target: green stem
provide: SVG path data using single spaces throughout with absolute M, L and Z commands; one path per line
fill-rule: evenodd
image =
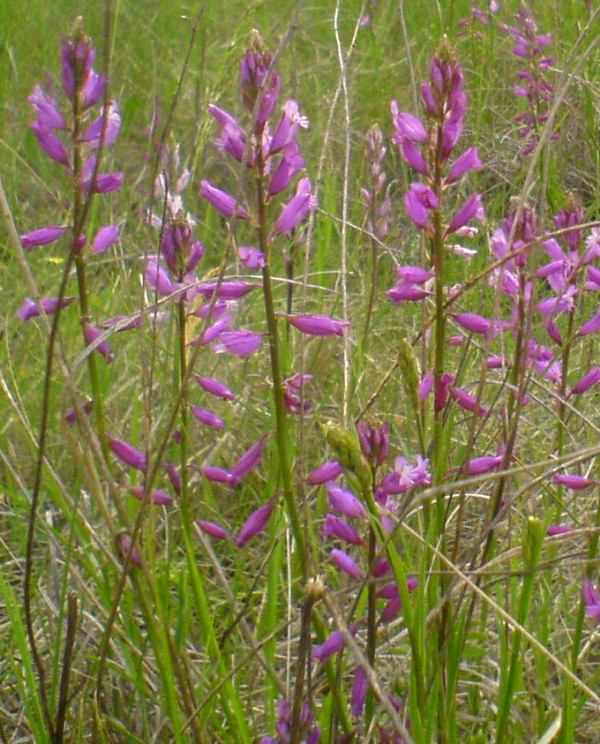
M 275 434 L 282 477 L 284 498 L 294 538 L 296 542 L 301 571 L 305 580 L 308 574 L 306 542 L 294 496 L 287 444 L 288 440 L 287 413 L 285 405 L 281 367 L 279 337 L 273 297 L 271 266 L 271 246 L 268 234 L 264 180 L 264 164 L 262 156 L 259 156 L 256 183 L 258 211 L 258 229 L 259 245 L 265 256 L 265 264 L 262 270 L 264 304 L 268 333 L 271 370 L 273 381 L 273 398 L 275 413 Z

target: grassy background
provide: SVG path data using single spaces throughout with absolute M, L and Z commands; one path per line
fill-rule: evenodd
M 285 544 L 281 517 L 270 526 L 269 547 L 251 545 L 243 557 L 227 546 L 213 562 L 209 546 L 198 543 L 195 568 L 182 557 L 179 517 L 152 512 L 143 530 L 154 583 L 149 594 L 157 627 L 152 629 L 138 602 L 145 590 L 128 584 L 122 600 L 111 649 L 101 741 L 192 741 L 190 733 L 174 734 L 185 722 L 161 629 L 168 627 L 195 691 L 208 741 L 254 741 L 257 733 L 273 731 L 276 680 L 285 676 L 285 646 L 270 636 L 286 622 Z M 216 130 L 205 108 L 210 101 L 239 112 L 238 64 L 251 28 L 259 28 L 272 48 L 287 31 L 295 4 L 287 1 L 199 3 L 123 0 L 114 3 L 112 89 L 121 106 L 123 126 L 109 160 L 126 173 L 124 191 L 99 200 L 89 230 L 112 221 L 122 224 L 122 244 L 91 268 L 92 310 L 97 318 L 134 311 L 140 305 L 139 258 L 156 240 L 143 221 L 149 186 L 148 127 L 156 114 L 163 126 L 178 84 L 193 25 L 202 13 L 169 135 L 195 169 L 185 206 L 198 218 L 198 233 L 208 248 L 202 269 L 208 274 L 218 266 L 224 246 L 223 225 L 195 194 L 202 177 L 234 190 L 238 178 L 211 145 Z M 389 101 L 397 98 L 401 109 L 414 110 L 413 84 L 426 76 L 428 62 L 442 34 L 449 35 L 463 64 L 470 101 L 463 145 L 477 144 L 486 168 L 468 183 L 483 193 L 490 225 L 497 225 L 526 177 L 514 117 L 520 105 L 511 92 L 518 66 L 507 34 L 477 26 L 457 38 L 458 20 L 468 15 L 469 1 L 406 3 L 404 37 L 395 0 L 379 0 L 370 27 L 359 29 L 348 72 L 351 158 L 349 223 L 360 228 L 365 220 L 358 188 L 366 182 L 363 135 L 374 121 L 390 136 Z M 14 318 L 25 291 L 8 238 L 0 231 L 0 280 L 5 308 L 0 346 L 2 390 L 0 397 L 0 716 L 5 741 L 45 741 L 34 673 L 20 614 L 21 574 L 45 352 L 44 327 Z M 56 376 L 49 457 L 36 543 L 36 617 L 50 679 L 50 698 L 56 700 L 66 596 L 74 588 L 81 604 L 70 727 L 71 741 L 88 741 L 95 712 L 89 701 L 97 662 L 95 645 L 110 611 L 119 569 L 103 515 L 83 476 L 76 440 L 59 422 L 67 399 Z M 80 14 L 98 48 L 102 47 L 103 4 L 31 0 L 25 5 L 0 3 L 0 171 L 19 232 L 69 221 L 67 181 L 45 157 L 28 127 L 33 118 L 26 100 L 34 85 L 58 79 L 60 41 Z M 344 121 L 342 101 L 336 109 L 327 149 L 322 146 L 339 74 L 331 1 L 315 0 L 302 5 L 294 32 L 279 64 L 285 92 L 297 98 L 312 124 L 301 140 L 309 174 L 314 177 L 320 157 L 325 162 L 309 280 L 310 310 L 340 315 L 340 206 L 343 187 Z M 560 118 L 560 138 L 548 154 L 545 201 L 551 214 L 571 190 L 581 196 L 589 219 L 599 217 L 598 86 L 600 59 L 595 53 L 572 81 Z M 174 326 L 168 323 L 157 338 L 162 360 L 152 389 L 144 387 L 150 341 L 133 336 L 116 338 L 117 363 L 101 369 L 111 433 L 136 443 L 159 434 L 173 397 Z M 505 668 L 512 640 L 501 617 L 490 611 L 479 616 L 464 648 L 461 728 L 454 741 L 488 742 L 495 723 L 496 668 Z M 193 463 L 229 461 L 271 426 L 263 357 L 240 363 L 210 356 L 205 373 L 220 377 L 241 393 L 238 404 L 219 408 L 234 434 L 215 440 L 193 427 Z M 566 663 L 583 549 L 551 548 L 545 559 L 559 568 L 540 572 L 528 624 L 539 640 Z M 397 334 L 410 335 L 423 321 L 418 309 L 399 310 L 382 301 L 376 305 L 369 356 L 353 354 L 351 416 L 359 412 L 396 356 Z M 520 678 L 513 741 L 535 741 L 552 726 L 562 702 L 562 683 L 544 655 L 530 648 Z M 234 524 L 277 490 L 275 455 L 271 451 L 260 471 L 234 499 L 198 477 L 193 482 L 195 515 Z M 311 392 L 320 418 L 340 418 L 342 347 L 330 340 L 301 342 L 291 338 L 288 359 L 304 357 L 316 380 Z M 386 160 L 395 213 L 379 281 L 384 289 L 393 283 L 393 264 L 417 262 L 419 243 L 399 204 L 410 175 L 395 151 Z M 589 17 L 584 1 L 533 3 L 540 30 L 553 32 L 557 73 Z M 353 227 L 349 230 L 347 284 L 357 343 L 368 292 L 365 236 Z M 401 384 L 395 382 L 379 400 L 377 412 L 391 421 L 395 452 L 414 454 L 415 433 Z M 236 629 L 224 640 L 222 634 L 243 606 L 275 674 L 263 673 L 254 658 L 226 677 L 250 650 Z M 43 295 L 52 295 L 64 257 L 58 244 L 31 254 L 31 263 Z M 513 613 L 519 595 L 521 559 L 517 556 L 502 563 L 501 581 L 490 580 L 496 601 Z M 523 456 L 533 462 L 546 456 L 550 439 L 547 421 L 538 412 L 525 416 Z M 577 733 L 564 741 L 595 742 L 600 736 L 597 713 L 576 690 Z M 295 445 L 298 471 L 318 464 L 323 444 L 313 420 Z M 407 639 L 389 634 L 381 667 L 403 666 L 408 653 Z M 348 46 L 362 3 L 345 2 L 340 11 L 340 36 Z M 592 496 L 568 504 L 575 524 L 589 525 L 596 509 Z M 585 682 L 597 690 L 599 657 L 592 643 L 585 650 Z M 259 297 L 245 305 L 244 327 L 265 330 Z M 574 430 L 572 444 L 582 448 L 598 441 L 592 424 Z M 65 313 L 61 326 L 70 357 L 69 339 L 78 337 L 77 313 Z M 488 288 L 475 289 L 472 311 L 492 306 Z M 487 246 L 482 232 L 472 273 L 486 265 Z M 153 420 L 149 432 L 142 392 L 152 400 Z M 502 3 L 502 18 L 511 23 L 517 3 Z M 505 555 L 519 542 L 509 531 L 503 536 Z M 419 552 L 407 537 L 401 546 L 408 557 Z M 519 519 L 540 508 L 534 500 L 523 506 Z M 575 367 L 595 359 L 593 344 Z M 84 391 L 88 383 L 82 366 L 76 381 Z M 475 505 L 470 516 L 475 527 L 483 515 Z M 322 516 L 325 507 L 322 493 L 315 509 Z M 139 505 L 125 501 L 131 519 Z M 286 289 L 282 282 L 276 291 L 282 304 Z M 589 421 L 598 421 L 590 399 Z M 466 363 L 464 376 L 478 374 Z M 219 581 L 218 562 L 227 581 Z M 400 681 L 394 691 L 407 694 Z

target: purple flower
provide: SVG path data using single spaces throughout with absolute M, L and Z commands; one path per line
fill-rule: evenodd
M 287 315 L 286 317 L 289 323 L 302 332 L 309 335 L 318 336 L 342 336 L 345 329 L 352 324 L 348 321 L 341 321 L 327 316 L 315 315 Z
M 224 331 L 219 334 L 219 343 L 214 345 L 213 349 L 217 353 L 229 352 L 242 358 L 247 358 L 253 354 L 260 346 L 262 342 L 262 334 L 244 330 L 238 330 L 236 331 Z
M 212 395 L 230 401 L 235 399 L 235 395 L 225 384 L 214 378 L 197 375 L 193 376 L 197 383 L 207 392 Z
M 420 286 L 399 283 L 385 293 L 396 304 L 407 301 L 419 301 L 431 295 L 431 291 L 424 289 Z
M 49 226 L 21 235 L 20 238 L 21 244 L 24 250 L 30 250 L 35 247 L 52 243 L 59 239 L 64 234 L 68 227 L 58 226 Z
M 248 219 L 249 215 L 243 207 L 239 206 L 235 198 L 230 194 L 213 186 L 208 181 L 202 180 L 199 195 L 206 200 L 216 209 L 222 214 L 227 217 L 234 216 L 241 219 Z
M 491 327 L 491 322 L 485 318 L 475 313 L 464 313 L 458 314 L 452 313 L 451 315 L 457 323 L 471 333 L 480 334 L 484 334 L 488 333 Z
M 573 527 L 567 525 L 561 524 L 554 524 L 547 527 L 546 534 L 549 536 L 554 536 L 568 533 L 572 531 Z
M 596 332 L 600 329 L 600 310 L 586 322 L 582 325 L 577 334 L 579 336 L 584 336 L 589 335 Z
M 281 150 L 289 144 L 294 138 L 299 128 L 309 128 L 309 123 L 308 119 L 300 114 L 298 103 L 294 100 L 290 99 L 283 105 L 283 114 L 275 130 L 269 146 L 269 154 L 271 155 Z
M 557 473 L 553 475 L 553 481 L 558 484 L 562 485 L 571 490 L 583 490 L 596 484 L 596 481 L 576 474 L 559 474 Z
M 129 558 L 132 564 L 141 565 L 141 555 L 138 550 L 132 547 L 133 544 L 131 538 L 125 534 L 120 534 L 117 539 L 117 545 L 124 559 L 129 553 Z
M 306 482 L 311 485 L 319 485 L 333 480 L 343 473 L 343 468 L 338 461 L 330 461 L 311 472 L 306 479 Z
M 429 175 L 429 169 L 426 161 L 421 151 L 418 146 L 408 139 L 404 138 L 400 142 L 400 148 L 402 156 L 405 161 L 411 168 L 424 175 Z
M 429 271 L 419 266 L 404 265 L 396 268 L 396 273 L 398 278 L 402 283 L 409 284 L 424 284 L 435 276 Z
M 600 595 L 596 590 L 592 582 L 586 578 L 583 582 L 582 590 L 583 602 L 584 600 L 586 614 L 593 618 L 596 622 L 600 623 Z
M 421 402 L 425 401 L 429 395 L 433 387 L 434 381 L 434 375 L 432 370 L 424 375 L 422 379 L 419 384 L 418 391 L 418 395 Z
M 389 452 L 390 441 L 389 436 L 389 424 L 386 422 L 380 425 L 370 425 L 361 420 L 357 423 L 356 428 L 362 452 L 365 457 L 375 468 L 381 466 L 387 457 Z
M 248 518 L 242 527 L 235 543 L 238 548 L 244 547 L 248 541 L 263 531 L 266 527 L 270 518 L 275 505 L 275 500 L 270 500 L 269 502 L 252 513 Z
M 38 121 L 36 121 L 30 127 L 35 134 L 39 144 L 42 149 L 50 158 L 63 165 L 69 166 L 69 157 L 66 149 L 59 139 L 52 133 L 50 129 Z
M 291 232 L 309 213 L 317 207 L 317 197 L 311 193 L 311 182 L 309 178 L 305 177 L 298 182 L 296 193 L 284 207 L 274 226 L 274 234 Z
M 347 518 L 362 518 L 366 516 L 366 512 L 365 508 L 358 498 L 350 491 L 342 488 L 334 481 L 328 481 L 326 484 L 326 489 L 328 493 L 328 500 L 331 507 Z
M 178 469 L 172 461 L 167 461 L 166 468 L 168 477 L 171 484 L 173 488 L 177 495 L 181 494 L 182 487 L 182 483 L 180 475 Z
M 460 228 L 468 224 L 473 218 L 482 221 L 486 218 L 483 206 L 481 202 L 481 195 L 477 193 L 468 198 L 459 209 L 453 218 L 447 230 L 447 234 L 455 232 Z
M 247 268 L 253 270 L 262 269 L 265 265 L 265 257 L 263 252 L 259 248 L 248 246 L 241 246 L 238 250 L 238 256 L 242 264 Z
M 66 424 L 70 426 L 74 425 L 77 421 L 78 413 L 76 407 L 71 407 L 65 412 L 64 416 L 64 420 Z M 92 410 L 92 401 L 87 401 L 78 407 L 82 415 L 89 416 Z
M 120 234 L 120 227 L 117 225 L 109 225 L 100 228 L 95 237 L 92 244 L 92 251 L 96 254 L 102 253 L 119 240 Z
M 420 119 L 412 114 L 407 112 L 399 112 L 397 101 L 392 101 L 390 105 L 393 121 L 395 131 L 392 137 L 393 144 L 399 144 L 402 139 L 407 139 L 412 142 L 421 143 L 426 143 L 428 140 L 428 135 L 426 127 Z
M 63 129 L 66 127 L 65 119 L 56 106 L 54 99 L 44 93 L 40 85 L 36 85 L 32 93 L 28 98 L 29 102 L 34 108 L 39 124 L 46 128 Z
M 200 469 L 201 471 L 206 478 L 214 482 L 223 483 L 234 486 L 235 485 L 232 473 L 222 468 L 214 466 L 206 466 Z
M 429 210 L 434 210 L 439 209 L 439 202 L 435 194 L 431 189 L 420 183 L 412 183 L 404 196 L 404 204 L 407 214 L 419 229 L 425 229 L 429 227 Z
M 104 356 L 108 364 L 112 363 L 114 359 L 114 352 L 106 340 L 99 340 L 103 335 L 101 331 L 89 323 L 84 323 L 83 328 L 85 337 L 89 344 L 94 346 L 94 350 L 98 351 L 103 356 Z
M 82 187 L 85 192 L 93 191 L 93 193 L 108 193 L 118 191 L 122 188 L 123 182 L 123 172 L 114 172 L 112 173 L 102 174 L 98 175 L 94 184 L 93 176 L 82 182 Z
M 330 553 L 330 557 L 332 562 L 336 567 L 356 580 L 362 580 L 364 577 L 364 573 L 360 567 L 356 563 L 346 552 L 334 548 Z
M 108 112 L 106 118 L 106 126 L 104 127 L 104 115 L 102 110 L 100 115 L 86 130 L 82 136 L 82 141 L 87 143 L 92 148 L 96 148 L 100 147 L 102 134 L 104 128 L 104 146 L 110 146 L 117 138 L 120 130 L 121 120 L 118 102 L 112 99 L 109 104 Z
M 362 714 L 369 686 L 367 674 L 362 667 L 356 667 L 353 677 L 351 697 L 351 707 L 352 713 L 355 718 L 359 718 Z
M 464 175 L 471 170 L 480 170 L 483 166 L 483 165 L 479 158 L 478 152 L 476 147 L 471 147 L 466 150 L 451 166 L 445 179 L 446 184 L 450 184 L 456 182 Z
M 478 475 L 487 473 L 499 467 L 502 463 L 503 457 L 499 455 L 500 456 L 482 456 L 470 459 L 467 464 L 466 471 L 469 475 Z
M 279 74 L 272 70 L 268 72 L 273 60 L 272 55 L 262 49 L 262 40 L 257 42 L 256 47 L 247 51 L 240 63 L 240 79 L 243 103 L 252 114 L 257 103 L 259 107 L 256 117 L 256 127 L 262 127 L 272 114 L 278 98 L 281 82 Z
M 572 394 L 582 394 L 600 382 L 600 367 L 594 367 L 579 380 L 571 390 Z
M 202 520 L 196 520 L 195 524 L 204 532 L 215 539 L 220 540 L 225 539 L 229 539 L 230 535 L 228 531 L 220 525 L 210 521 Z
M 173 498 L 165 491 L 161 489 L 152 489 L 149 495 L 149 503 L 156 505 L 169 505 L 173 503 Z M 145 499 L 145 492 L 143 486 L 129 486 L 128 491 L 137 499 L 143 502 Z
M 36 301 L 26 297 L 16 314 L 21 320 L 27 320 L 33 317 L 37 317 L 41 315 L 41 308 L 43 308 L 45 315 L 53 315 L 59 307 L 63 308 L 69 305 L 75 298 L 73 295 L 68 297 L 63 297 L 59 304 L 59 298 L 42 298 Z
M 461 408 L 468 411 L 474 412 L 476 411 L 479 416 L 483 417 L 488 415 L 489 409 L 482 405 L 479 399 L 465 391 L 463 388 L 451 387 L 450 392 L 453 397 Z
M 167 272 L 158 259 L 154 257 L 148 257 L 146 261 L 145 279 L 149 286 L 153 288 L 159 294 L 163 296 L 169 296 L 178 291 L 182 285 L 171 281 Z
M 210 411 L 200 406 L 190 405 L 190 409 L 195 418 L 202 423 L 220 430 L 225 428 L 225 422 L 219 417 Z
M 332 514 L 327 514 L 325 524 L 322 533 L 324 537 L 332 536 L 349 543 L 357 545 L 361 545 L 363 542 L 357 531 L 347 522 Z
M 121 461 L 127 465 L 143 472 L 146 470 L 147 464 L 147 459 L 144 453 L 127 443 L 119 439 L 109 438 L 109 446 L 112 451 Z
M 269 195 L 274 196 L 278 194 L 289 186 L 295 175 L 305 166 L 305 159 L 300 153 L 299 148 L 296 142 L 290 142 L 285 149 L 277 167 L 271 175 L 269 186 Z
M 218 297 L 223 300 L 236 300 L 241 298 L 260 286 L 256 284 L 251 284 L 241 281 L 224 281 L 220 283 L 216 282 L 211 282 L 199 285 L 197 289 L 199 294 L 206 298 L 204 299 L 210 300 L 216 291 Z
M 267 440 L 268 435 L 264 435 L 247 450 L 239 459 L 231 470 L 231 474 L 236 485 L 248 474 L 257 467 L 263 455 Z
M 312 652 L 312 658 L 319 660 L 320 662 L 324 662 L 331 656 L 340 652 L 344 648 L 345 640 L 343 633 L 340 631 L 333 631 L 323 643 L 315 647 Z

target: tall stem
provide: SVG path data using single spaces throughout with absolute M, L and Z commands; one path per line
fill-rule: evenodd
M 259 245 L 265 256 L 265 264 L 262 270 L 263 293 L 268 334 L 273 390 L 273 398 L 275 413 L 275 433 L 281 472 L 285 502 L 300 561 L 302 574 L 305 579 L 308 574 L 308 567 L 306 561 L 306 542 L 294 496 L 287 442 L 287 413 L 285 405 L 281 367 L 279 336 L 273 298 L 271 266 L 271 247 L 268 231 L 266 208 L 264 178 L 264 161 L 261 153 L 258 157 L 256 182 L 258 213 L 258 231 Z

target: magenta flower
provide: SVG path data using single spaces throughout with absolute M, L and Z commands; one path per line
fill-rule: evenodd
M 357 580 L 362 580 L 364 577 L 364 573 L 357 563 L 353 560 L 349 554 L 341 550 L 333 549 L 330 553 L 330 557 L 333 564 L 344 573 Z
M 210 411 L 200 406 L 190 405 L 190 409 L 195 418 L 202 423 L 220 430 L 225 428 L 225 422 L 219 417 Z
M 318 485 L 332 481 L 343 473 L 343 468 L 338 461 L 330 461 L 311 472 L 306 478 L 306 482 L 311 485 Z
M 485 334 L 489 332 L 491 327 L 491 322 L 485 318 L 475 313 L 463 313 L 459 314 L 453 313 L 451 315 L 456 322 L 471 333 L 480 334 Z
M 424 375 L 422 379 L 419 384 L 418 391 L 418 397 L 422 402 L 426 400 L 431 392 L 433 388 L 434 380 L 434 375 L 432 370 Z
M 127 465 L 143 472 L 147 469 L 147 459 L 145 454 L 128 443 L 118 439 L 109 438 L 109 446 L 112 451 L 121 461 Z
M 571 490 L 583 490 L 596 484 L 596 481 L 576 474 L 559 474 L 557 473 L 553 475 L 553 481 L 558 484 L 562 485 Z
M 426 127 L 420 119 L 412 114 L 407 112 L 399 112 L 397 101 L 392 101 L 390 107 L 395 131 L 392 137 L 392 142 L 399 145 L 402 139 L 407 139 L 412 142 L 421 143 L 427 143 L 428 139 L 428 135 Z
M 359 718 L 362 714 L 364 707 L 369 685 L 367 675 L 365 671 L 362 667 L 357 667 L 354 672 L 352 685 L 351 698 L 350 702 L 352 713 L 355 718 Z
M 259 249 L 255 247 L 245 246 L 241 246 L 238 250 L 238 256 L 242 264 L 247 268 L 253 270 L 262 269 L 265 264 L 265 257 L 263 252 Z
M 99 254 L 105 251 L 119 240 L 120 234 L 120 227 L 117 225 L 109 225 L 100 228 L 93 240 L 91 248 L 95 254 Z
M 439 209 L 439 202 L 433 191 L 428 187 L 420 183 L 412 183 L 404 196 L 404 204 L 407 214 L 419 229 L 427 229 L 429 226 L 429 211 Z
M 216 353 L 222 353 L 226 352 L 231 353 L 242 358 L 247 358 L 253 354 L 260 346 L 262 342 L 262 334 L 244 330 L 230 331 L 225 331 L 219 332 L 219 343 L 214 345 L 213 348 Z
M 562 524 L 554 524 L 547 527 L 546 534 L 549 536 L 553 536 L 570 533 L 573 529 L 571 526 Z
M 51 315 L 55 313 L 59 307 L 63 308 L 69 305 L 75 298 L 75 296 L 63 297 L 59 304 L 59 298 L 42 298 L 36 301 L 26 297 L 16 314 L 21 320 L 27 320 L 33 317 L 39 317 L 41 314 L 41 307 L 46 315 Z
M 596 332 L 600 329 L 600 311 L 593 316 L 587 322 L 582 325 L 577 334 L 579 336 L 584 336 L 589 335 Z
M 181 495 L 182 485 L 181 477 L 177 468 L 172 461 L 167 461 L 166 468 L 167 474 L 170 482 L 176 494 Z
M 52 133 L 50 129 L 45 126 L 36 120 L 30 127 L 35 134 L 39 144 L 42 149 L 50 158 L 63 165 L 69 166 L 69 156 L 67 150 L 59 139 Z
M 446 184 L 454 183 L 471 170 L 479 170 L 483 167 L 483 163 L 480 161 L 477 149 L 478 148 L 472 147 L 466 150 L 451 166 L 445 179 Z
M 94 181 L 92 176 L 82 182 L 82 187 L 85 192 L 102 193 L 107 193 L 119 191 L 121 190 L 123 183 L 123 172 L 112 172 L 114 173 L 100 174 Z
M 423 175 L 429 175 L 429 167 L 421 151 L 418 146 L 408 139 L 405 138 L 400 141 L 400 148 L 401 154 L 406 163 L 412 168 Z
M 344 520 L 332 514 L 327 514 L 325 524 L 322 533 L 324 537 L 331 536 L 346 542 L 357 545 L 361 545 L 363 541 L 357 531 L 349 524 Z
M 389 454 L 390 441 L 389 434 L 389 424 L 386 422 L 380 425 L 369 425 L 363 419 L 356 424 L 358 437 L 362 452 L 365 457 L 371 464 L 375 468 L 381 466 Z
M 485 212 L 481 200 L 481 195 L 477 193 L 467 199 L 459 209 L 451 221 L 446 233 L 449 234 L 455 232 L 462 227 L 466 225 L 474 218 L 482 222 L 485 218 Z
M 266 527 L 273 511 L 275 504 L 275 500 L 270 500 L 269 502 L 252 513 L 248 518 L 242 527 L 235 543 L 238 548 L 243 548 L 249 540 L 261 533 Z
M 201 471 L 206 478 L 214 482 L 222 483 L 233 486 L 238 485 L 234 482 L 234 478 L 231 472 L 224 469 L 224 468 L 213 466 L 206 466 L 201 469 Z
M 263 436 L 256 442 L 241 456 L 232 469 L 231 473 L 236 484 L 240 482 L 243 478 L 256 468 L 262 458 L 268 437 L 268 434 Z
M 586 578 L 583 582 L 582 590 L 583 602 L 584 600 L 586 614 L 591 617 L 599 623 L 600 623 L 600 595 L 596 590 L 591 580 Z
M 114 361 L 114 352 L 106 340 L 100 340 L 103 334 L 104 333 L 89 323 L 84 323 L 83 328 L 85 337 L 89 345 L 94 345 L 94 349 L 104 357 L 109 365 Z
M 277 166 L 271 175 L 269 185 L 269 195 L 274 196 L 286 189 L 290 184 L 297 173 L 304 168 L 305 160 L 301 154 L 297 143 L 293 141 L 285 147 L 283 154 Z
M 253 115 L 255 106 L 259 107 L 256 116 L 255 124 L 260 130 L 272 114 L 278 99 L 281 82 L 280 75 L 273 70 L 269 70 L 273 60 L 272 54 L 261 50 L 251 49 L 246 52 L 240 63 L 240 80 L 244 105 Z
M 230 533 L 223 527 L 213 522 L 204 520 L 196 520 L 195 524 L 204 532 L 213 538 L 219 540 L 230 538 Z
M 324 662 L 331 656 L 340 652 L 345 647 L 345 641 L 343 633 L 340 631 L 333 631 L 323 643 L 315 647 L 312 652 L 312 658 L 319 660 L 320 662 Z
M 235 198 L 230 194 L 213 186 L 208 181 L 202 180 L 199 195 L 206 200 L 216 209 L 222 214 L 227 217 L 235 216 L 240 219 L 249 219 L 249 215 L 243 207 L 239 206 Z
M 64 234 L 68 227 L 60 226 L 51 226 L 43 228 L 21 235 L 20 238 L 21 244 L 24 250 L 30 250 L 35 247 L 49 244 L 56 241 Z
M 173 503 L 173 498 L 165 491 L 161 489 L 152 489 L 148 498 L 149 503 L 156 505 L 169 505 Z M 140 501 L 145 501 L 145 494 L 143 486 L 131 486 L 127 489 L 134 497 Z
M 327 316 L 315 315 L 287 315 L 286 317 L 289 323 L 302 332 L 309 335 L 318 336 L 342 336 L 346 328 L 352 324 L 348 321 L 341 321 Z
M 405 284 L 423 284 L 432 279 L 434 275 L 430 271 L 418 266 L 404 265 L 406 266 L 400 266 L 396 268 L 396 273 L 399 280 Z
M 482 456 L 473 458 L 467 463 L 466 472 L 470 475 L 478 475 L 487 473 L 499 467 L 502 463 L 503 457 L 499 455 L 500 456 Z
M 571 390 L 572 394 L 582 394 L 600 382 L 600 367 L 594 367 L 579 380 Z
M 293 141 L 300 127 L 307 128 L 310 126 L 308 119 L 300 114 L 298 103 L 294 100 L 290 99 L 283 105 L 283 113 L 275 129 L 269 145 L 269 154 L 271 155 L 281 150 Z
M 199 294 L 206 298 L 209 301 L 216 291 L 218 297 L 223 300 L 236 300 L 241 298 L 261 285 L 251 284 L 241 281 L 224 281 L 220 283 L 216 282 L 211 282 L 199 285 L 197 289 Z
M 120 130 L 121 120 L 118 102 L 114 100 L 109 102 L 109 107 L 106 119 L 105 136 L 103 144 L 107 146 L 111 145 L 117 138 Z M 100 146 L 104 123 L 104 115 L 102 110 L 100 115 L 85 131 L 82 136 L 82 141 L 86 143 L 92 148 L 97 148 Z
M 124 559 L 129 554 L 130 562 L 136 565 L 142 565 L 141 555 L 137 549 L 132 547 L 133 544 L 131 538 L 125 534 L 120 534 L 117 539 L 117 544 L 120 552 Z
M 275 224 L 274 229 L 275 234 L 291 232 L 301 221 L 305 219 L 309 212 L 313 210 L 317 207 L 317 197 L 311 193 L 311 182 L 309 178 L 305 177 L 298 182 L 296 193 L 283 208 L 281 213 Z
M 40 85 L 36 85 L 32 93 L 28 98 L 29 103 L 33 106 L 38 122 L 46 128 L 65 129 L 66 125 L 65 119 L 58 109 L 54 99 L 44 93 Z
M 431 291 L 425 289 L 420 286 L 398 283 L 391 289 L 386 292 L 389 298 L 396 304 L 407 301 L 419 301 L 427 297 L 433 295 Z
M 326 488 L 328 495 L 328 499 L 330 506 L 345 517 L 350 519 L 357 518 L 363 518 L 367 515 L 365 508 L 358 498 L 350 491 L 342 488 L 334 481 L 330 481 L 326 483 Z
M 207 392 L 212 395 L 229 401 L 234 400 L 236 396 L 225 384 L 214 378 L 197 375 L 193 376 L 197 383 Z
M 488 415 L 489 409 L 482 405 L 479 399 L 469 393 L 462 388 L 452 387 L 450 389 L 451 396 L 455 399 L 459 406 L 465 410 L 473 412 L 477 412 L 477 415 L 483 417 Z

